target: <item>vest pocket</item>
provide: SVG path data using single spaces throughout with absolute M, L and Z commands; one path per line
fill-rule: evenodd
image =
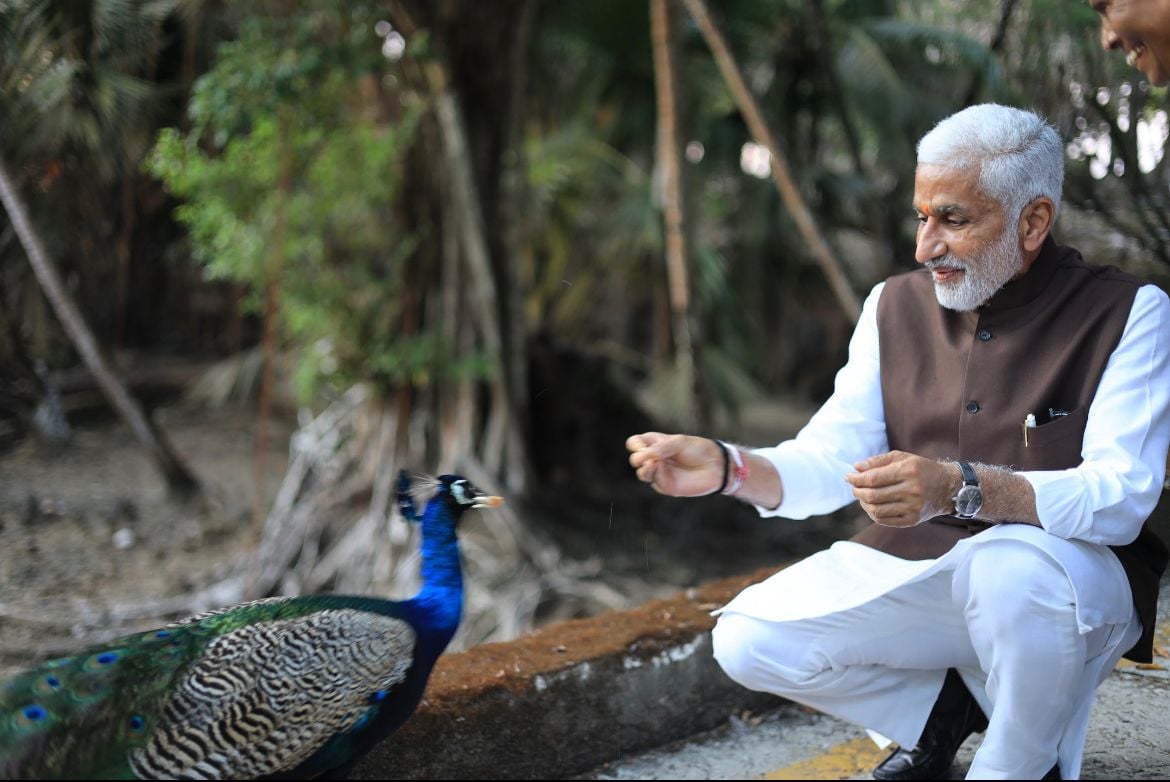
M 1084 431 L 1087 420 L 1088 407 L 1084 406 L 1071 411 L 1067 415 L 1059 417 L 1027 430 L 1027 447 L 1019 448 L 1020 460 L 1016 465 L 1017 469 L 1067 469 L 1080 465 Z

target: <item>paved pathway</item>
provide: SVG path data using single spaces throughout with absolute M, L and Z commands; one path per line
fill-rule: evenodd
M 790 703 L 766 714 L 741 714 L 724 727 L 703 736 L 609 764 L 579 779 L 605 780 L 634 779 L 871 779 L 869 771 L 888 753 L 877 748 L 861 729 Z M 1100 688 L 1091 720 L 1082 772 L 1082 779 L 1170 779 L 1170 578 L 1164 581 L 1159 606 L 1161 618 L 1155 643 L 1158 655 L 1153 665 L 1139 666 L 1124 660 Z M 962 779 L 981 736 L 972 736 L 960 750 L 950 779 Z

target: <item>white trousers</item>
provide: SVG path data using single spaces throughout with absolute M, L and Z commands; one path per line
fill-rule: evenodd
M 734 601 L 721 614 L 712 634 L 715 658 L 729 677 L 750 689 L 775 693 L 887 736 L 907 748 L 915 745 L 942 685 L 946 668 L 956 668 L 989 717 L 989 725 L 968 773 L 968 779 L 1040 779 L 1059 760 L 1063 778 L 1078 779 L 1084 740 L 1095 689 L 1140 635 L 1141 626 L 1134 610 L 1128 621 L 1089 628 L 1078 622 L 1074 589 L 1064 568 L 1039 549 L 1009 538 L 969 547 L 954 569 L 939 571 L 845 610 L 788 621 L 776 621 L 735 611 Z

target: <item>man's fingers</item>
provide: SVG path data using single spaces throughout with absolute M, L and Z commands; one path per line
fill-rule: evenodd
M 871 468 L 865 471 L 847 474 L 844 479 L 856 489 L 862 488 L 871 489 L 897 485 L 900 481 L 897 475 L 888 470 L 879 470 Z
M 630 436 L 626 442 L 627 449 L 632 451 L 650 447 L 669 437 L 663 433 L 651 431 Z
M 896 508 L 903 511 L 911 507 L 912 503 L 903 493 L 888 491 L 859 490 L 855 489 L 853 493 L 855 498 L 865 507 L 885 509 L 886 514 Z
M 918 522 L 918 515 L 903 503 L 891 503 L 875 505 L 867 503 L 861 503 L 861 507 L 874 522 L 884 526 L 912 526 Z
M 681 435 L 667 435 L 657 432 L 648 432 L 628 437 L 626 443 L 627 450 L 633 453 L 643 453 L 661 460 L 670 457 L 680 450 L 683 439 Z
M 862 503 L 866 505 L 877 505 L 882 504 L 885 500 L 886 493 L 872 488 L 863 488 L 855 487 L 852 492 L 854 497 Z
M 626 446 L 630 454 L 628 461 L 631 466 L 637 470 L 648 467 L 652 469 L 664 458 L 660 448 L 655 447 L 667 437 L 655 431 L 629 436 L 626 441 Z M 649 482 L 649 478 L 642 478 L 642 473 L 638 472 L 638 477 Z
M 632 435 L 626 439 L 626 449 L 631 452 L 636 452 L 648 447 L 649 443 L 647 439 L 651 433 L 645 433 Z
M 870 457 L 860 462 L 855 463 L 854 467 L 859 472 L 863 472 L 888 465 L 898 461 L 906 456 L 905 452 L 895 450 Z

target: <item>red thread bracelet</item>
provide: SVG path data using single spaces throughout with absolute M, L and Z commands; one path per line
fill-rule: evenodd
M 745 462 L 739 448 L 722 441 L 718 441 L 725 450 L 725 456 L 729 454 L 734 463 L 734 474 L 729 475 L 725 485 L 721 490 L 723 494 L 731 496 L 736 494 L 742 487 L 750 474 L 749 468 Z

